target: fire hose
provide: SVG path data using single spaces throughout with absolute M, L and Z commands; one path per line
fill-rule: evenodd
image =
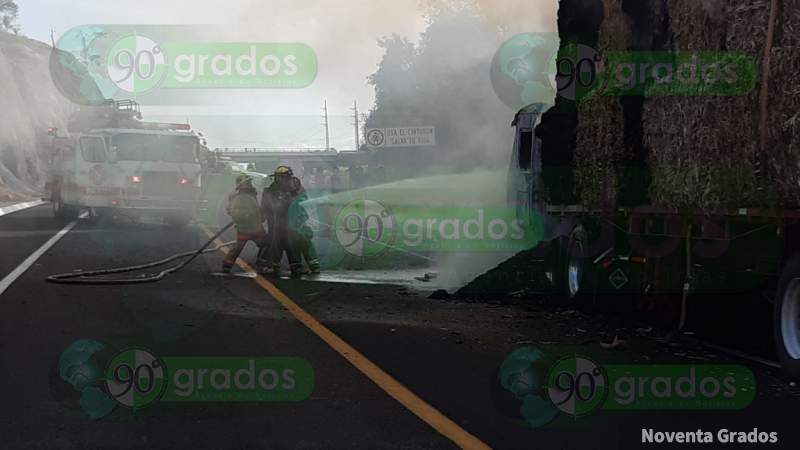
M 46 282 L 63 284 L 108 285 L 141 284 L 154 282 L 162 280 L 170 274 L 180 271 L 201 254 L 217 251 L 227 246 L 233 245 L 235 241 L 220 244 L 212 248 L 208 248 L 213 242 L 233 225 L 233 221 L 225 226 L 212 237 L 199 249 L 173 255 L 163 259 L 146 264 L 109 269 L 104 269 L 56 274 L 47 277 Z M 183 261 L 156 274 L 131 278 L 92 278 L 100 276 L 131 272 L 164 265 L 182 258 L 188 258 Z

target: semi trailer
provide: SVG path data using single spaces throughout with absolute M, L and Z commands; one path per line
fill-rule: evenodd
M 588 206 L 584 204 L 554 204 L 548 201 L 542 175 L 542 141 L 536 136 L 535 129 L 541 117 L 540 112 L 522 110 L 516 114 L 513 124 L 515 136 L 508 186 L 509 200 L 520 218 L 543 229 L 544 238 L 535 250 L 544 259 L 546 276 L 559 296 L 572 300 L 588 299 L 593 302 L 642 301 L 658 297 L 670 306 L 658 312 L 673 319 L 677 329 L 685 326 L 692 299 L 712 296 L 728 298 L 731 302 L 741 298 L 763 299 L 767 308 L 772 308 L 772 323 L 775 351 L 784 371 L 794 379 L 800 378 L 800 210 L 791 208 L 759 208 L 749 207 L 706 209 L 676 208 L 647 204 L 631 207 Z M 753 332 L 744 328 L 741 333 Z

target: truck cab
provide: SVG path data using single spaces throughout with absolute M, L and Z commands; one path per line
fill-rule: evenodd
M 508 179 L 508 184 L 509 203 L 516 207 L 518 218 L 530 218 L 537 209 L 541 210 L 546 206 L 542 203 L 543 197 L 541 191 L 541 160 L 540 156 L 541 140 L 535 136 L 535 128 L 539 121 L 540 116 L 539 112 L 529 112 L 522 110 L 516 116 L 511 125 L 515 130 L 513 150 Z M 530 220 L 525 223 L 535 223 Z

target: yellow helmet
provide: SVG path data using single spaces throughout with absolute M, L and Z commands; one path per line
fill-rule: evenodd
M 281 176 L 293 176 L 293 172 L 291 168 L 289 166 L 281 165 L 275 169 L 275 170 L 272 176 L 274 177 Z
M 252 177 L 246 174 L 242 173 L 236 176 L 236 186 L 237 188 L 241 187 L 244 183 L 252 182 Z

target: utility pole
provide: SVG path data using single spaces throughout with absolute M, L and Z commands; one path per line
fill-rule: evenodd
M 356 152 L 360 149 L 359 126 L 359 117 L 357 105 L 357 101 L 354 99 L 354 108 L 353 106 L 354 117 L 355 149 Z
M 368 114 L 366 113 L 362 113 L 361 115 L 360 113 L 361 120 L 363 124 L 362 133 L 363 136 L 365 136 L 365 140 L 366 142 L 367 130 L 367 124 Z
M 328 115 L 327 102 L 328 101 L 324 100 L 323 107 L 323 120 L 324 120 L 323 124 L 325 132 L 325 147 L 326 151 L 330 151 L 330 143 L 329 128 Z

